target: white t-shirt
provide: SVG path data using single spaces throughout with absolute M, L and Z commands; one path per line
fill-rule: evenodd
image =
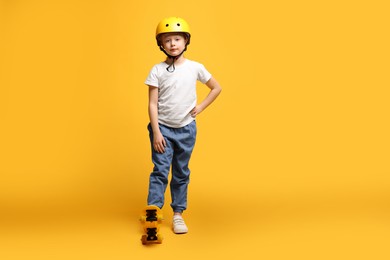
M 175 72 L 168 72 L 166 68 L 170 65 L 168 63 L 162 62 L 154 66 L 150 72 L 145 82 L 146 85 L 153 86 L 158 88 L 158 121 L 162 124 L 174 128 L 178 128 L 186 126 L 194 120 L 189 113 L 197 105 L 196 84 L 197 80 L 205 84 L 211 77 L 211 74 L 207 71 L 203 65 L 197 62 L 186 59 L 181 65 L 175 65 Z

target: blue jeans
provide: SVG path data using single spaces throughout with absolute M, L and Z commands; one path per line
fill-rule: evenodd
M 187 193 L 190 175 L 189 162 L 195 143 L 197 130 L 195 121 L 181 128 L 172 128 L 159 124 L 160 130 L 166 142 L 165 153 L 157 153 L 153 147 L 153 133 L 150 123 L 148 127 L 152 153 L 152 161 L 154 165 L 153 171 L 150 175 L 149 184 L 148 205 L 155 205 L 162 208 L 164 204 L 164 196 L 168 181 L 169 170 L 172 169 L 172 176 L 170 184 L 172 202 L 171 206 L 174 212 L 183 212 L 187 207 Z

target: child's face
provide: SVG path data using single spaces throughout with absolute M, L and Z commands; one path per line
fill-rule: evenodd
M 187 40 L 182 34 L 174 33 L 166 33 L 161 36 L 161 42 L 163 46 L 163 47 L 168 54 L 172 56 L 176 56 L 182 53 L 185 48 L 187 41 Z

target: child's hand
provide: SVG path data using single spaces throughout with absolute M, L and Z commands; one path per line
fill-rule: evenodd
M 163 136 L 160 131 L 160 133 L 154 134 L 154 137 L 153 146 L 156 152 L 157 151 L 159 153 L 163 153 L 165 152 L 166 142 Z
M 202 110 L 199 105 L 195 107 L 190 111 L 190 115 L 194 118 L 199 114 L 203 111 Z

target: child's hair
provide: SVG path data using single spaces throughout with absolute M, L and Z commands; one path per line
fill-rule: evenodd
M 182 36 L 186 39 L 187 43 L 186 45 L 188 45 L 190 40 L 190 35 L 188 33 L 180 32 L 173 32 L 171 33 L 161 33 L 158 35 L 156 37 L 157 42 L 158 46 L 161 46 L 162 44 L 161 39 L 163 35 L 168 34 L 177 34 Z

